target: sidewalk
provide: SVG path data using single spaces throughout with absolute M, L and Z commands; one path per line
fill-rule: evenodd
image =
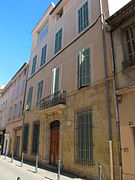
M 21 162 L 16 160 L 13 160 L 13 163 L 11 163 L 11 158 L 8 157 L 7 156 L 5 160 L 5 156 L 1 156 L 0 159 L 0 180 L 16 180 L 17 177 L 21 177 L 21 180 L 57 180 L 57 173 L 56 173 L 39 168 L 38 169 L 38 173 L 35 173 L 35 167 L 24 163 L 22 168 L 21 166 Z M 73 178 L 62 175 L 60 176 L 60 180 L 72 180 L 70 179 L 78 180 L 82 180 L 79 178 Z

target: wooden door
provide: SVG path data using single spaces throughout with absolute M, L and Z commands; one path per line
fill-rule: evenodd
M 59 130 L 51 130 L 50 145 L 50 164 L 56 166 L 58 165 L 59 151 Z

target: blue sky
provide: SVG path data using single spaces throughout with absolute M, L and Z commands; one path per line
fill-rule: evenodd
M 0 0 L 0 85 L 2 84 L 6 84 L 9 82 L 12 77 L 23 64 L 26 60 L 30 61 L 30 54 L 32 41 L 32 37 L 31 33 L 33 29 L 44 13 L 52 1 L 51 0 Z M 57 0 L 52 0 L 55 4 L 59 1 Z

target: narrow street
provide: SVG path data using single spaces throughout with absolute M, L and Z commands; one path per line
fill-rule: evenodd
M 11 161 L 11 159 L 7 157 L 6 160 L 4 156 L 1 156 L 0 159 L 0 180 L 16 180 L 18 176 L 19 178 L 20 176 L 21 180 L 57 180 L 57 174 L 43 169 L 38 168 L 38 172 L 36 175 L 35 171 L 35 167 L 25 164 L 24 163 L 22 168 L 21 165 L 22 164 L 18 161 L 14 160 L 12 164 Z M 60 179 L 63 180 L 72 180 L 70 179 L 78 180 L 82 180 L 78 178 L 71 178 L 64 176 L 60 176 Z

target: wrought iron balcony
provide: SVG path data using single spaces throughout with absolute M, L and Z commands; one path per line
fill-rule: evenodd
M 48 108 L 51 107 L 61 104 L 66 105 L 66 91 L 60 91 L 56 92 L 56 93 L 44 98 L 40 100 L 40 110 L 43 110 Z
M 123 61 L 122 63 L 123 69 L 125 69 L 135 65 L 135 57 L 130 59 L 126 61 Z

